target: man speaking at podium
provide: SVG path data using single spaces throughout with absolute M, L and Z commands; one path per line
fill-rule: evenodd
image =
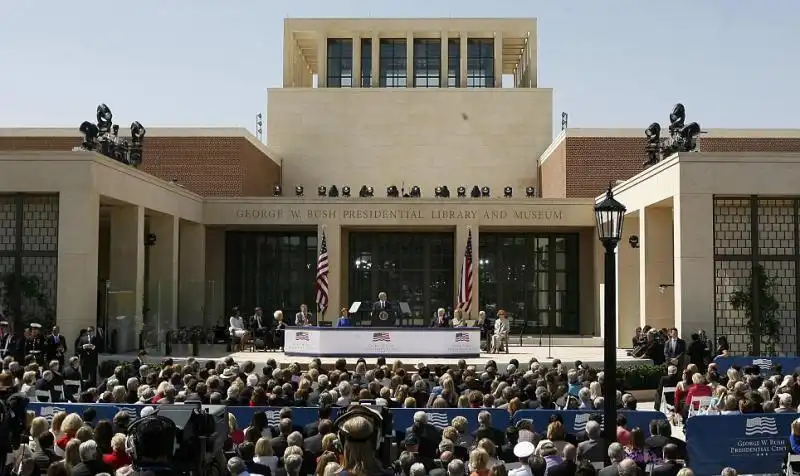
M 392 304 L 388 300 L 385 292 L 380 292 L 378 295 L 378 300 L 373 303 L 371 315 L 371 327 L 393 327 L 395 324 L 395 311 Z

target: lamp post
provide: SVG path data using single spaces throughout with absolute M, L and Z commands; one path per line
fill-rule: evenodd
M 594 208 L 599 239 L 605 250 L 604 275 L 604 356 L 604 401 L 603 416 L 604 430 L 603 434 L 607 458 L 609 445 L 616 440 L 616 415 L 617 411 L 616 392 L 616 369 L 617 335 L 615 253 L 616 248 L 620 240 L 624 216 L 626 211 L 626 207 L 614 199 L 612 189 L 609 184 L 605 199 L 599 203 Z

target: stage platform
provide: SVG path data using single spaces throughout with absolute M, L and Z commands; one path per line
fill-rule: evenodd
M 495 354 L 481 353 L 479 357 L 463 359 L 469 364 L 481 369 L 488 360 L 493 360 L 499 365 L 506 366 L 512 358 L 524 365 L 533 357 L 544 363 L 551 364 L 553 359 L 559 359 L 570 368 L 577 359 L 595 368 L 603 368 L 603 347 L 595 345 L 573 346 L 547 346 L 529 345 L 517 346 L 513 340 L 508 353 Z M 198 359 L 221 359 L 230 356 L 239 361 L 252 361 L 257 364 L 264 364 L 270 359 L 274 359 L 281 367 L 298 362 L 303 368 L 314 358 L 309 356 L 287 356 L 281 352 L 225 352 L 225 345 L 203 345 L 200 349 Z M 455 364 L 459 358 L 420 357 L 406 357 L 400 359 L 408 369 L 413 369 L 419 361 L 428 364 Z M 628 356 L 624 349 L 618 349 L 617 354 L 618 366 L 633 366 L 653 363 L 648 359 L 639 359 Z M 174 345 L 172 351 L 172 358 L 177 361 L 183 361 L 192 354 L 189 345 Z M 101 360 L 113 359 L 124 360 L 132 360 L 136 356 L 136 352 L 119 355 L 102 355 Z M 162 353 L 151 352 L 147 360 L 160 361 L 166 356 Z M 332 366 L 339 357 L 320 358 L 325 366 Z M 352 368 L 359 355 L 344 357 Z M 367 357 L 368 363 L 374 363 L 375 357 Z M 397 359 L 387 358 L 390 363 Z

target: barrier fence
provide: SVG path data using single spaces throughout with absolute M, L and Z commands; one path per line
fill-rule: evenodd
M 685 427 L 687 452 L 691 467 L 698 476 L 717 475 L 727 466 L 735 468 L 739 474 L 772 474 L 781 472 L 781 466 L 789 450 L 790 424 L 798 417 L 798 413 L 773 413 L 768 414 L 716 415 L 699 415 L 688 419 Z

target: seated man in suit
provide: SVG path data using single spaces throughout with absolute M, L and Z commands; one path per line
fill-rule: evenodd
M 306 304 L 302 304 L 300 308 L 300 312 L 297 313 L 295 317 L 295 326 L 300 327 L 307 327 L 313 325 L 312 318 L 311 314 L 308 311 L 308 307 Z
M 683 464 L 677 462 L 678 456 L 678 449 L 676 445 L 672 444 L 666 444 L 663 449 L 663 463 L 655 467 L 650 474 L 653 476 L 676 476 L 683 467 Z
M 665 396 L 663 392 L 663 388 L 675 388 L 680 380 L 677 367 L 673 365 L 669 365 L 667 370 L 668 370 L 667 376 L 662 376 L 659 382 L 655 397 L 654 406 L 655 411 L 659 411 L 661 407 L 661 403 L 662 399 L 665 399 L 668 405 L 674 405 L 674 391 Z
M 446 313 L 446 310 L 443 308 L 439 308 L 432 322 L 430 327 L 442 328 L 446 328 L 450 327 L 450 320 Z
M 602 431 L 601 426 L 597 421 L 591 420 L 586 423 L 586 432 L 588 439 L 578 444 L 577 449 L 577 459 L 587 459 L 592 462 L 603 462 L 605 454 L 605 446 L 604 441 L 602 438 Z
M 499 352 L 503 344 L 507 346 L 508 336 L 510 329 L 510 324 L 504 310 L 499 310 L 497 314 L 497 318 L 494 325 L 494 333 L 491 340 L 490 352 L 493 353 Z

